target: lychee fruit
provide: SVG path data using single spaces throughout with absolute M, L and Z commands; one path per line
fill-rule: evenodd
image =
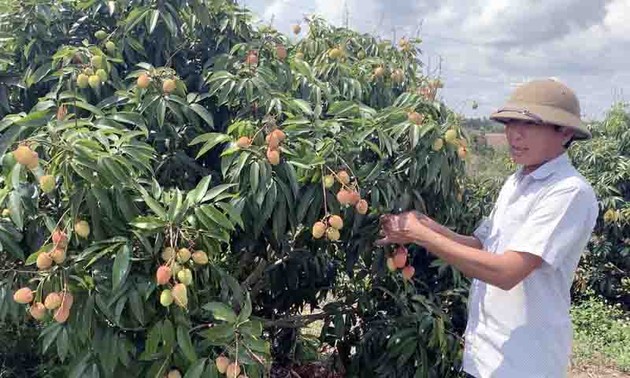
M 292 30 L 295 35 L 300 34 L 301 30 L 301 26 L 298 24 L 296 24 L 292 26 Z
M 52 266 L 53 262 L 53 260 L 49 253 L 40 253 L 37 258 L 36 264 L 39 270 L 47 270 Z
M 179 306 L 184 308 L 187 307 L 188 302 L 187 293 L 187 289 L 185 285 L 181 283 L 178 283 L 173 287 L 172 292 L 173 299 L 175 303 Z
M 402 273 L 403 279 L 407 281 L 411 280 L 412 278 L 415 273 L 415 268 L 412 266 L 410 265 L 403 268 Z
M 251 139 L 245 136 L 243 136 L 239 138 L 236 143 L 236 146 L 240 148 L 246 148 L 250 146 L 251 144 Z
M 328 220 L 329 225 L 334 228 L 338 230 L 341 230 L 343 227 L 343 221 L 341 217 L 337 215 L 332 215 Z
M 25 304 L 29 303 L 33 301 L 34 295 L 31 289 L 27 287 L 24 287 L 19 289 L 15 292 L 13 297 L 14 301 L 21 304 Z
M 94 75 L 89 76 L 89 86 L 94 89 L 97 89 L 101 84 L 101 78 L 97 75 L 94 74 Z
M 190 286 L 193 280 L 192 271 L 191 273 L 190 269 L 185 268 L 178 272 L 177 277 L 178 281 L 187 286 Z
M 324 235 L 326 231 L 326 226 L 323 222 L 319 221 L 312 226 L 312 234 L 313 238 L 318 239 L 322 238 Z
M 280 142 L 276 136 L 272 134 L 268 134 L 265 139 L 269 149 L 274 150 L 276 150 L 279 146 Z
M 424 115 L 414 111 L 408 113 L 408 120 L 412 123 L 419 125 L 424 121 Z
M 230 359 L 224 356 L 220 356 L 216 358 L 215 363 L 217 369 L 221 374 L 225 374 L 227 370 L 227 368 L 230 363 Z
M 237 378 L 241 371 L 241 370 L 240 366 L 233 362 L 229 364 L 226 370 L 226 376 L 229 378 Z
M 172 272 L 170 267 L 163 265 L 157 269 L 156 276 L 156 281 L 158 285 L 164 285 L 169 282 L 172 276 Z
M 175 250 L 171 247 L 165 247 L 162 252 L 161 257 L 163 261 L 170 261 L 175 255 Z
M 183 264 L 189 261 L 191 257 L 191 253 L 189 249 L 187 248 L 181 248 L 177 253 L 177 259 L 179 263 Z
M 338 230 L 333 227 L 329 227 L 326 231 L 326 235 L 328 239 L 332 241 L 336 241 L 340 239 L 340 234 L 339 230 Z
M 331 188 L 334 184 L 335 180 L 333 175 L 327 175 L 323 177 L 324 185 L 327 188 Z
M 278 140 L 281 143 L 286 139 L 286 135 L 283 131 L 279 129 L 276 129 L 271 132 L 271 135 L 274 135 Z
M 46 309 L 42 303 L 41 302 L 37 302 L 30 306 L 29 311 L 29 312 L 34 319 L 38 320 L 42 320 L 46 315 Z
M 162 86 L 162 90 L 165 94 L 169 94 L 173 92 L 176 88 L 176 84 L 175 80 L 171 79 L 168 79 L 164 81 Z
M 389 271 L 392 272 L 396 270 L 397 268 L 395 264 L 394 258 L 392 257 L 388 257 L 386 261 L 386 264 Z
M 171 290 L 167 289 L 166 289 L 164 290 L 163 290 L 160 296 L 160 304 L 165 307 L 166 307 L 170 306 L 173 302 L 173 298 Z
M 62 298 L 60 294 L 55 292 L 52 292 L 46 296 L 44 303 L 45 308 L 49 310 L 54 310 L 58 308 L 61 304 Z
M 150 80 L 151 82 L 149 75 L 146 73 L 142 73 L 142 74 L 138 76 L 137 81 L 136 83 L 138 87 L 142 89 L 146 89 L 150 84 Z
M 402 268 L 406 265 L 408 253 L 406 248 L 401 246 L 397 248 L 394 254 L 394 261 L 396 268 Z
M 17 162 L 25 166 L 31 166 L 34 164 L 34 160 L 38 160 L 36 153 L 32 149 L 25 145 L 19 145 L 13 152 L 14 157 Z
M 207 254 L 203 251 L 200 250 L 196 251 L 192 254 L 192 259 L 196 264 L 201 265 L 206 265 L 209 261 Z
M 455 141 L 457 137 L 457 131 L 453 129 L 450 129 L 446 131 L 444 135 L 444 138 L 447 143 L 451 143 Z
M 52 236 L 52 240 L 53 244 L 59 248 L 65 248 L 67 245 L 67 234 L 58 228 L 53 231 Z
M 107 41 L 105 45 L 107 51 L 111 54 L 112 54 L 115 52 L 116 48 L 116 46 L 114 42 L 112 41 Z
M 78 75 L 77 78 L 76 82 L 78 87 L 83 89 L 88 87 L 89 83 L 89 76 L 83 73 L 82 73 Z
M 44 175 L 40 177 L 39 182 L 40 187 L 43 192 L 46 193 L 51 193 L 55 188 L 55 177 L 52 175 L 47 174 L 49 175 Z
M 278 165 L 280 162 L 280 155 L 279 151 L 270 149 L 268 149 L 266 155 L 268 160 L 271 165 Z
M 350 183 L 350 177 L 348 173 L 346 171 L 342 170 L 337 173 L 337 177 L 338 181 L 342 184 L 347 185 Z
M 366 200 L 362 199 L 355 205 L 355 207 L 357 212 L 362 215 L 366 214 L 368 210 L 368 204 Z
M 74 230 L 78 236 L 85 239 L 89 236 L 90 232 L 90 226 L 88 222 L 84 220 L 79 220 L 81 221 L 76 222 L 74 226 Z
M 52 252 L 50 254 L 51 257 L 55 263 L 59 265 L 61 264 L 65 261 L 66 257 L 66 248 L 57 247 L 53 248 Z

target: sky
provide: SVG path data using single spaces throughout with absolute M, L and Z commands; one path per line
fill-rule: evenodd
M 402 37 L 420 37 L 423 41 L 420 46 L 425 73 L 435 77 L 439 75 L 445 84 L 440 96 L 450 108 L 469 117 L 486 117 L 504 102 L 517 84 L 533 79 L 552 77 L 562 81 L 575 91 L 580 101 L 583 119 L 601 119 L 614 102 L 627 100 L 630 89 L 630 0 L 436 0 L 414 1 L 392 0 L 239 0 L 240 4 L 250 9 L 261 23 L 271 24 L 279 31 L 289 34 L 293 24 L 300 22 L 304 25 L 303 16 L 317 14 L 336 26 L 344 25 L 346 20 L 350 28 L 396 41 Z M 472 109 L 473 100 L 478 103 L 478 109 Z

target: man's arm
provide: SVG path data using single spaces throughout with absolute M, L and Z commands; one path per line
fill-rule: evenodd
M 487 283 L 505 290 L 510 290 L 528 276 L 532 271 L 541 266 L 543 258 L 532 254 L 513 251 L 507 251 L 499 256 L 457 241 L 431 230 L 431 235 L 423 241 L 417 242 L 435 255 L 458 269 L 467 276 L 478 279 Z M 466 239 L 462 240 L 471 241 Z
M 479 249 L 483 249 L 483 244 L 478 238 L 474 236 L 470 236 L 459 234 L 451 230 L 447 227 L 437 222 L 431 218 L 423 214 L 419 213 L 415 213 L 416 216 L 421 223 L 428 227 L 432 230 L 449 239 L 458 243 L 472 248 Z

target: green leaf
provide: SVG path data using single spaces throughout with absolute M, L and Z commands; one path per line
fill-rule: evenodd
M 159 219 L 155 217 L 144 217 L 140 216 L 135 218 L 130 224 L 135 227 L 146 230 L 153 230 L 160 229 L 166 226 L 166 222 Z
M 62 330 L 56 340 L 57 350 L 58 355 L 61 361 L 64 362 L 68 354 L 69 344 L 67 329 L 66 327 L 63 327 Z
M 184 376 L 184 378 L 201 378 L 204 370 L 207 360 L 205 357 L 204 359 L 200 359 L 191 365 Z
M 234 187 L 238 186 L 238 184 L 222 184 L 214 187 L 208 191 L 206 193 L 201 202 L 206 202 L 212 200 L 224 192 Z
M 9 202 L 10 216 L 16 227 L 21 231 L 24 227 L 23 219 L 24 215 L 24 210 L 20 194 L 17 190 L 13 190 L 9 196 Z
M 156 9 L 152 11 L 149 21 L 149 34 L 152 34 L 156 27 L 160 15 L 160 11 Z
M 240 323 L 248 320 L 252 313 L 252 304 L 249 292 L 246 293 L 244 304 L 238 316 L 238 323 Z
M 212 116 L 208 110 L 196 103 L 190 105 L 190 108 L 206 122 L 210 127 L 214 127 L 214 124 Z
M 166 211 L 159 202 L 158 202 L 143 188 L 140 189 L 143 198 L 145 202 L 157 216 L 164 220 L 166 219 Z
M 306 101 L 301 99 L 293 99 L 293 104 L 299 108 L 304 114 L 309 116 L 313 115 L 313 112 L 310 106 L 309 102 Z
M 232 308 L 221 302 L 209 302 L 203 306 L 203 309 L 210 311 L 215 319 L 225 321 L 232 324 L 236 322 L 237 316 Z
M 131 248 L 129 244 L 125 244 L 119 249 L 115 258 L 112 270 L 112 274 L 113 290 L 117 290 L 125 279 L 129 271 L 131 255 Z
M 177 338 L 178 344 L 184 355 L 191 363 L 197 361 L 198 357 L 197 356 L 189 334 L 188 329 L 180 325 L 177 329 Z
M 206 133 L 208 134 L 203 134 L 197 137 L 191 141 L 189 145 L 194 145 L 205 142 L 205 143 L 198 153 L 196 159 L 200 157 L 217 145 L 221 143 L 227 142 L 231 140 L 230 136 L 225 134 L 219 133 Z
M 11 235 L 6 232 L 2 229 L 2 225 L 0 225 L 0 241 L 5 251 L 7 251 L 17 258 L 23 260 L 25 256 L 24 252 L 21 248 L 18 243 L 17 243 L 12 239 Z
M 175 331 L 172 323 L 169 319 L 165 319 L 163 323 L 162 330 L 162 339 L 164 342 L 164 346 L 167 351 L 173 350 L 176 341 L 175 337 Z
M 259 163 L 254 161 L 250 167 L 250 184 L 253 192 L 254 192 L 258 191 L 260 170 Z
M 42 332 L 41 337 L 43 337 L 42 346 L 42 352 L 45 353 L 53 342 L 54 342 L 61 331 L 63 327 L 63 325 L 59 323 L 52 323 Z
M 227 217 L 212 205 L 205 205 L 199 209 L 210 219 L 225 229 L 234 230 L 234 227 Z
M 212 327 L 204 330 L 200 332 L 203 337 L 213 342 L 220 344 L 225 342 L 226 343 L 230 342 L 234 337 L 235 334 L 234 329 L 232 324 L 225 323 L 223 324 L 219 324 Z
M 196 204 L 200 203 L 208 190 L 209 185 L 211 180 L 211 175 L 207 175 L 197 185 L 194 190 L 191 191 L 187 194 L 186 199 L 187 203 L 191 204 Z

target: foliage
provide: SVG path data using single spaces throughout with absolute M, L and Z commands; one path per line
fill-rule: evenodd
M 586 364 L 595 360 L 605 360 L 605 364 L 610 364 L 622 371 L 630 371 L 630 356 L 628 346 L 630 342 L 630 330 L 628 313 L 623 311 L 620 303 L 612 304 L 602 299 L 598 299 L 591 290 L 589 297 L 572 308 L 571 314 L 574 327 L 575 338 L 574 358 L 576 364 Z
M 341 371 L 359 376 L 455 376 L 458 367 L 466 284 L 458 272 L 431 258 L 424 250 L 412 249 L 409 258 L 417 273 L 409 282 L 398 272 L 387 273 L 386 261 L 391 249 L 374 247 L 380 213 L 419 209 L 449 224 L 462 216 L 462 181 L 466 144 L 455 114 L 434 99 L 440 83 L 421 76 L 416 41 L 401 40 L 399 46 L 345 29 L 334 28 L 317 18 L 307 19 L 308 35 L 295 43 L 271 28 L 252 29 L 248 11 L 228 1 L 45 2 L 9 2 L 0 29 L 11 35 L 0 48 L 3 63 L 15 81 L 4 81 L 1 102 L 7 114 L 0 123 L 2 167 L 0 206 L 5 207 L 0 222 L 0 243 L 7 268 L 2 274 L 2 321 L 14 322 L 33 310 L 52 292 L 64 294 L 60 309 L 42 314 L 41 352 L 68 376 L 160 376 L 177 368 L 189 377 L 216 376 L 215 358 L 222 355 L 238 362 L 250 378 L 269 374 L 272 359 L 288 364 L 296 362 L 289 357 L 296 344 L 296 330 L 315 320 L 324 320 L 321 340 L 334 347 Z M 310 226 L 335 214 L 344 220 L 338 239 L 329 226 L 326 239 L 313 238 Z M 368 213 L 342 203 L 338 193 L 344 189 L 368 201 Z M 13 292 L 26 285 L 36 293 L 29 307 L 13 302 Z M 306 304 L 316 307 L 330 296 L 334 298 L 311 317 L 299 315 Z M 174 277 L 159 284 L 168 265 Z M 196 255 L 189 261 L 188 252 L 205 252 L 208 262 Z M 349 183 L 342 178 L 341 171 L 350 173 Z M 447 129 L 455 139 L 444 142 Z
M 587 288 L 591 288 L 598 294 L 615 302 L 625 304 L 626 310 L 630 312 L 630 282 L 627 277 L 630 273 L 630 213 L 630 117 L 625 104 L 615 104 L 610 110 L 604 120 L 590 126 L 595 138 L 585 143 L 577 144 L 570 149 L 571 156 L 578 169 L 594 187 L 600 203 L 600 216 L 584 257 L 580 264 L 574 287 L 574 295 L 578 297 L 587 292 Z

